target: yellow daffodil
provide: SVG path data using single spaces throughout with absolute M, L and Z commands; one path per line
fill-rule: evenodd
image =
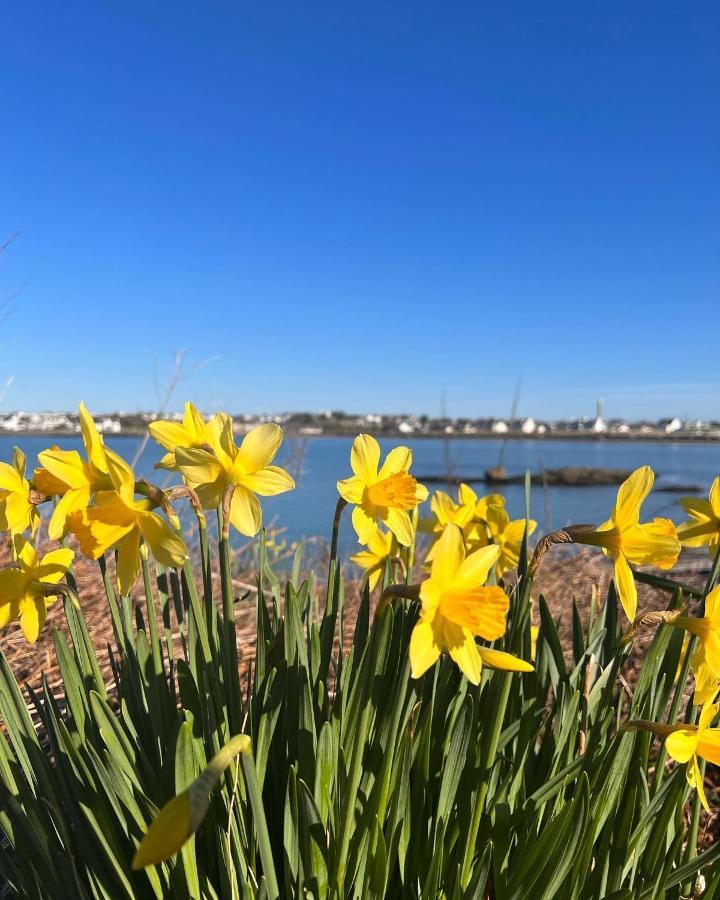
M 103 438 L 98 432 L 93 419 L 84 404 L 79 404 L 79 418 L 86 459 L 74 450 L 63 450 L 56 447 L 41 452 L 38 456 L 41 468 L 35 470 L 33 481 L 38 490 L 47 495 L 55 495 L 60 497 L 48 524 L 48 533 L 51 539 L 58 540 L 70 530 L 72 520 L 88 506 L 91 497 L 98 491 L 113 490 L 113 484 L 109 474 Z
M 686 775 L 689 785 L 697 790 L 704 808 L 709 811 L 707 799 L 704 791 L 702 775 L 699 768 L 698 759 L 703 759 L 716 765 L 720 765 L 720 728 L 710 726 L 720 710 L 720 704 L 712 704 L 712 698 L 703 705 L 698 724 L 692 725 L 684 723 L 669 724 L 640 721 L 628 721 L 626 728 L 648 731 L 664 738 L 667 751 L 670 757 L 680 764 L 687 763 Z
M 429 519 L 422 520 L 421 526 L 423 530 L 435 532 L 441 534 L 447 524 L 455 524 L 462 528 L 469 524 L 475 517 L 475 509 L 478 501 L 477 494 L 465 483 L 459 485 L 457 502 L 452 499 L 450 495 L 443 491 L 438 490 L 433 495 L 430 502 L 430 507 L 433 517 Z
M 226 417 L 213 452 L 204 449 L 176 447 L 175 454 L 178 468 L 189 485 L 194 488 L 204 508 L 218 507 L 222 503 L 224 491 L 230 486 L 234 486 L 230 508 L 230 522 L 242 535 L 253 536 L 259 531 L 262 523 L 262 511 L 256 495 L 271 496 L 291 490 L 295 487 L 294 479 L 282 468 L 270 465 L 282 442 L 283 431 L 277 424 L 262 424 L 250 430 L 243 439 L 239 448 L 235 445 L 231 420 Z
M 357 553 L 350 557 L 351 562 L 364 570 L 370 589 L 374 589 L 383 573 L 387 560 L 397 555 L 397 549 L 396 540 L 392 532 L 385 531 L 377 527 L 367 543 L 367 549 Z
M 247 735 L 236 735 L 214 756 L 207 766 L 185 791 L 174 797 L 161 809 L 137 848 L 131 867 L 136 870 L 159 863 L 174 856 L 198 829 L 206 816 L 212 791 L 232 759 L 240 753 L 251 754 L 251 738 Z
M 700 706 L 716 695 L 720 689 L 720 678 L 704 660 L 704 656 L 701 645 L 690 661 L 695 664 L 693 668 L 694 676 L 694 684 L 693 705 Z M 691 634 L 687 633 L 684 637 L 675 677 L 676 682 L 680 677 L 690 646 Z
M 613 557 L 615 582 L 619 598 L 629 620 L 634 620 L 637 610 L 637 591 L 630 563 L 640 565 L 653 564 L 662 569 L 669 569 L 674 565 L 681 549 L 675 526 L 669 519 L 657 518 L 651 522 L 643 524 L 639 522 L 640 506 L 651 490 L 654 482 L 654 472 L 647 466 L 636 469 L 619 488 L 617 500 L 610 519 L 592 532 L 578 539 L 580 543 L 601 547 L 604 553 Z
M 428 490 L 408 473 L 412 462 L 412 451 L 406 447 L 397 447 L 389 452 L 384 463 L 380 468 L 380 447 L 376 439 L 370 435 L 362 434 L 354 439 L 351 454 L 351 465 L 354 475 L 337 483 L 337 488 L 343 500 L 355 505 L 352 515 L 352 521 L 360 543 L 367 544 L 379 522 L 383 522 L 403 546 L 410 546 L 413 542 L 413 529 L 409 511 L 428 498 Z
M 96 492 L 95 504 L 83 512 L 81 521 L 73 527 L 84 555 L 96 559 L 111 547 L 117 546 L 117 579 L 120 592 L 127 596 L 136 580 L 141 566 L 141 540 L 145 541 L 158 562 L 167 566 L 180 566 L 187 556 L 186 546 L 160 515 L 153 511 L 153 502 L 148 499 L 135 500 L 135 476 L 131 467 L 115 453 L 107 449 L 105 453 L 113 490 Z
M 681 628 L 698 637 L 699 641 L 698 647 L 691 660 L 692 669 L 697 673 L 705 666 L 707 673 L 703 672 L 702 682 L 704 686 L 712 678 L 720 678 L 720 584 L 706 596 L 704 613 L 703 617 L 677 616 L 668 622 L 671 626 Z
M 20 534 L 14 537 L 14 548 L 18 566 L 0 571 L 0 629 L 18 619 L 27 642 L 35 643 L 46 619 L 46 609 L 58 598 L 54 595 L 47 595 L 44 585 L 58 584 L 66 574 L 75 554 L 69 549 L 56 549 L 39 558 L 33 545 Z
M 695 686 L 693 700 L 694 705 L 701 705 L 715 697 L 720 689 L 720 679 L 707 664 L 703 663 L 695 671 Z
M 15 446 L 13 453 L 13 463 L 0 462 L 0 530 L 9 532 L 14 536 L 22 533 L 29 529 L 34 534 L 40 521 L 40 517 L 36 507 L 32 500 L 32 490 L 30 482 L 25 478 L 26 462 L 25 454 Z
M 682 544 L 688 547 L 699 547 L 706 544 L 710 553 L 714 557 L 720 543 L 720 475 L 713 481 L 709 494 L 709 500 L 691 497 L 683 497 L 679 501 L 691 518 L 678 528 L 678 537 Z
M 491 667 L 515 671 L 531 671 L 533 666 L 506 653 L 477 646 L 475 636 L 493 642 L 505 633 L 509 601 L 502 588 L 485 586 L 488 575 L 499 554 L 498 546 L 487 546 L 467 556 L 460 527 L 449 523 L 436 545 L 430 576 L 420 587 L 421 613 L 412 633 L 409 652 L 413 678 L 418 678 L 433 666 L 443 651 L 448 652 L 470 682 L 478 685 L 483 663 Z
M 527 520 L 523 519 L 511 520 L 503 505 L 491 503 L 486 506 L 484 513 L 484 519 L 478 523 L 478 528 L 469 536 L 469 544 L 472 549 L 478 546 L 484 546 L 488 540 L 499 547 L 499 553 L 496 570 L 499 577 L 510 571 L 517 569 L 522 542 L 526 527 L 529 536 L 535 531 L 537 524 L 534 520 Z M 487 531 L 487 538 L 482 533 L 485 527 Z
M 506 504 L 505 496 L 498 494 L 489 494 L 477 499 L 473 517 L 476 521 L 483 522 L 487 520 L 488 509 L 495 507 L 504 509 Z
M 197 449 L 215 448 L 225 422 L 229 417 L 225 414 L 216 414 L 206 422 L 199 410 L 191 402 L 186 402 L 182 422 L 161 420 L 150 423 L 148 427 L 153 438 L 168 451 L 155 468 L 174 470 L 178 467 L 175 452 L 176 448 Z

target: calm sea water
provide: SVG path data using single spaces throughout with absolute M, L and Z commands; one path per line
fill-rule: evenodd
M 662 442 L 632 442 L 512 440 L 505 445 L 504 462 L 508 474 L 565 466 L 588 466 L 631 469 L 647 463 L 656 471 L 657 485 L 697 483 L 702 486 L 705 495 L 713 478 L 720 474 L 720 445 Z M 277 464 L 289 466 L 299 485 L 293 493 L 263 500 L 266 521 L 286 527 L 289 539 L 329 535 L 337 495 L 335 481 L 350 475 L 349 458 L 351 439 L 342 436 L 286 440 L 278 456 Z M 478 475 L 498 462 L 503 442 L 490 440 L 382 440 L 383 451 L 404 443 L 414 450 L 413 470 L 418 476 L 447 472 L 447 453 L 456 475 Z M 616 487 L 550 488 L 545 492 L 539 487 L 532 489 L 531 513 L 543 531 L 577 522 L 599 522 L 607 518 L 615 498 Z M 48 438 L 1 435 L 0 440 L 0 459 L 9 460 L 15 443 L 27 454 L 29 468 L 35 465 L 37 453 L 52 443 L 66 449 L 81 449 L 79 437 Z M 643 509 L 649 515 L 664 515 L 679 521 L 684 518 L 675 493 L 653 493 Z M 151 441 L 146 447 L 135 470 L 159 484 L 171 483 L 165 473 L 152 470 L 163 452 Z M 524 488 L 510 485 L 504 491 L 511 516 L 518 517 L 524 513 Z M 132 458 L 140 441 L 137 437 L 106 437 L 108 445 L 128 459 Z M 347 515 L 343 543 L 352 541 Z M 484 485 L 473 485 L 479 493 L 488 492 Z

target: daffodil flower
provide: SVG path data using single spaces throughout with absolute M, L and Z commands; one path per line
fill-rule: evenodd
M 135 500 L 135 476 L 131 467 L 114 452 L 108 449 L 105 453 L 113 490 L 96 492 L 95 503 L 82 514 L 82 521 L 72 525 L 83 552 L 88 557 L 96 559 L 112 546 L 117 547 L 117 560 L 116 567 L 118 587 L 122 595 L 128 595 L 136 580 L 142 563 L 141 540 L 145 540 L 157 562 L 167 566 L 179 566 L 187 557 L 187 551 L 183 542 L 160 515 L 153 511 L 153 502 L 147 498 Z
M 509 601 L 502 588 L 484 585 L 499 554 L 499 547 L 491 545 L 466 555 L 462 534 L 458 525 L 448 524 L 437 542 L 430 577 L 420 585 L 421 610 L 419 619 L 412 632 L 409 649 L 412 677 L 418 678 L 434 665 L 442 652 L 447 652 L 471 683 L 479 684 L 483 664 L 511 671 L 532 671 L 531 665 L 504 652 L 477 646 L 475 636 L 493 642 L 505 633 Z
M 637 591 L 630 563 L 640 565 L 653 564 L 662 569 L 669 569 L 675 564 L 681 548 L 675 527 L 671 520 L 659 517 L 648 523 L 640 524 L 639 517 L 641 504 L 650 492 L 654 482 L 654 472 L 647 466 L 636 469 L 620 487 L 611 518 L 592 532 L 576 539 L 581 543 L 601 547 L 605 555 L 613 556 L 615 583 L 620 601 L 629 620 L 634 620 L 637 610 Z
M 684 497 L 680 499 L 680 503 L 691 518 L 678 528 L 678 537 L 682 544 L 688 547 L 699 547 L 707 544 L 710 555 L 714 556 L 720 544 L 720 475 L 713 482 L 709 492 L 708 500 L 691 497 Z
M 413 529 L 409 511 L 428 498 L 428 490 L 408 473 L 412 462 L 412 451 L 406 447 L 397 447 L 389 452 L 384 463 L 380 468 L 380 447 L 376 439 L 370 435 L 361 434 L 354 440 L 351 452 L 351 465 L 354 475 L 337 483 L 337 488 L 343 500 L 355 505 L 352 515 L 352 522 L 361 544 L 367 544 L 380 521 L 395 535 L 400 545 L 409 546 L 413 543 Z
M 387 560 L 397 555 L 396 540 L 392 532 L 385 531 L 377 527 L 367 543 L 367 549 L 359 552 L 350 557 L 351 562 L 364 570 L 370 590 L 374 589 L 383 573 Z
M 198 829 L 208 812 L 211 793 L 226 768 L 236 755 L 251 753 L 251 738 L 247 735 L 236 735 L 214 756 L 207 766 L 185 791 L 171 799 L 160 811 L 139 844 L 132 863 L 132 869 L 138 870 L 161 862 L 174 856 Z
M 18 566 L 0 571 L 0 628 L 4 628 L 10 623 L 19 619 L 23 634 L 28 642 L 35 643 L 46 619 L 46 609 L 57 599 L 56 595 L 48 594 L 45 586 L 59 583 L 66 574 L 74 556 L 71 549 L 56 549 L 39 558 L 33 545 L 21 535 L 15 535 L 14 546 Z
M 642 730 L 651 732 L 665 739 L 665 746 L 670 757 L 680 764 L 687 763 L 686 776 L 689 785 L 697 790 L 704 809 L 710 811 L 703 785 L 703 780 L 698 763 L 698 759 L 703 759 L 715 765 L 720 765 L 720 728 L 710 726 L 720 710 L 720 704 L 713 704 L 710 699 L 703 705 L 697 726 L 684 723 L 670 724 L 648 722 L 641 720 L 628 722 L 625 727 L 632 730 Z
M 22 533 L 29 529 L 34 534 L 40 522 L 40 517 L 32 498 L 32 487 L 29 481 L 25 478 L 26 462 L 25 454 L 15 446 L 13 453 L 13 463 L 0 462 L 0 530 L 9 532 L 14 536 Z
M 177 448 L 193 449 L 214 448 L 226 421 L 229 417 L 225 414 L 216 414 L 206 422 L 199 410 L 191 402 L 186 402 L 182 422 L 159 420 L 147 425 L 153 438 L 168 451 L 156 466 L 158 468 L 173 470 L 177 469 L 177 462 L 175 452 Z
M 511 520 L 503 505 L 491 503 L 486 506 L 480 528 L 469 536 L 469 544 L 471 549 L 479 545 L 484 546 L 487 541 L 482 533 L 482 523 L 486 526 L 488 539 L 500 548 L 496 568 L 497 573 L 500 577 L 510 571 L 517 569 L 522 543 L 526 528 L 529 536 L 535 531 L 537 524 L 533 519 L 523 519 Z M 480 532 L 478 544 L 478 532 Z
M 430 507 L 433 518 L 422 520 L 421 525 L 422 530 L 430 531 L 441 534 L 447 524 L 455 524 L 464 529 L 474 518 L 476 506 L 478 500 L 477 495 L 466 483 L 459 484 L 457 502 L 447 493 L 439 490 L 434 493 L 430 502 Z
M 712 678 L 720 679 L 720 584 L 706 596 L 704 615 L 700 617 L 686 616 L 677 616 L 668 622 L 671 626 L 681 628 L 698 637 L 699 641 L 698 647 L 691 660 L 691 664 L 696 674 L 703 670 L 702 682 L 704 686 Z
M 242 535 L 253 536 L 259 532 L 262 522 L 262 511 L 256 495 L 272 496 L 294 489 L 294 479 L 282 468 L 270 465 L 283 441 L 283 430 L 275 424 L 262 424 L 250 430 L 243 439 L 239 448 L 234 441 L 231 419 L 226 418 L 213 453 L 203 449 L 176 447 L 175 454 L 178 468 L 189 485 L 194 488 L 204 508 L 208 509 L 220 506 L 226 488 L 234 486 L 230 507 L 230 522 Z
M 40 452 L 37 457 L 42 467 L 35 470 L 33 481 L 38 490 L 49 496 L 55 495 L 60 497 L 48 524 L 49 538 L 59 541 L 71 528 L 71 523 L 88 505 L 92 496 L 99 491 L 113 490 L 113 484 L 109 474 L 103 438 L 98 432 L 93 419 L 84 404 L 79 404 L 79 417 L 83 442 L 86 454 L 86 460 L 75 450 L 63 450 L 56 447 Z

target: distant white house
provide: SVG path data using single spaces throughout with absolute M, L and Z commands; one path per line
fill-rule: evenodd
M 536 423 L 533 417 L 528 417 L 523 421 L 521 425 L 521 429 L 522 433 L 527 434 L 533 434 L 536 430 Z
M 679 418 L 675 417 L 668 422 L 665 426 L 665 432 L 669 434 L 674 433 L 682 429 L 684 423 Z
M 498 420 L 493 423 L 491 427 L 491 432 L 499 434 L 506 434 L 509 429 L 507 424 L 502 420 Z
M 607 425 L 605 421 L 601 416 L 597 416 L 592 424 L 591 429 L 594 433 L 604 433 L 608 430 Z
M 404 420 L 399 423 L 397 427 L 399 432 L 405 434 L 409 434 L 414 432 L 415 428 L 412 424 Z
M 121 432 L 122 428 L 121 423 L 117 420 L 110 417 L 107 417 L 95 422 L 98 432 L 103 433 L 116 434 Z

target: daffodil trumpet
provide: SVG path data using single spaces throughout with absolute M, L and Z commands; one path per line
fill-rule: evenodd
M 212 792 L 226 768 L 234 758 L 240 754 L 249 755 L 252 750 L 251 737 L 242 733 L 233 737 L 212 759 L 206 767 L 185 791 L 171 799 L 160 811 L 139 844 L 132 862 L 132 868 L 136 870 L 160 863 L 174 856 L 199 828 L 207 813 Z

